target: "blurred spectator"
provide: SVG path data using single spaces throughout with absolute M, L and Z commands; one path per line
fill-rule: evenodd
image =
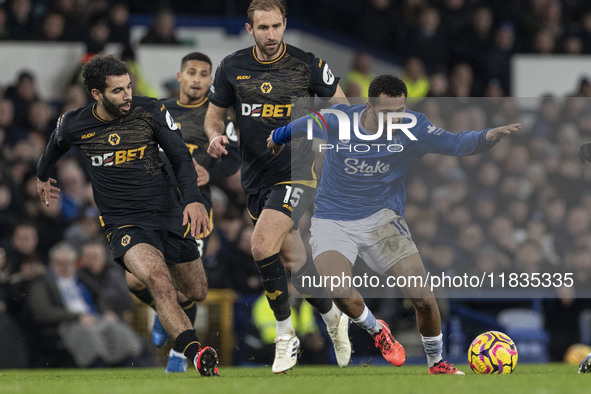
M 345 78 L 344 89 L 346 96 L 351 97 L 368 97 L 368 93 L 369 85 L 374 76 L 370 71 L 371 61 L 371 56 L 367 53 L 363 52 L 359 52 L 355 54 L 352 68 Z
M 59 199 L 55 204 L 51 204 L 48 208 L 36 195 L 35 204 L 36 202 L 36 211 L 28 213 L 32 221 L 34 220 L 35 225 L 42 236 L 39 240 L 38 247 L 39 256 L 47 256 L 49 249 L 63 239 L 66 230 L 70 224 L 72 222 L 61 215 L 61 205 Z M 33 180 L 35 187 L 36 192 L 36 173 Z M 30 201 L 31 205 L 34 201 Z
M 583 51 L 584 42 L 579 33 L 575 31 L 571 31 L 565 35 L 562 41 L 562 45 L 561 52 L 565 54 L 572 55 L 581 55 Z
M 400 14 L 396 8 L 395 1 L 389 0 L 366 0 L 360 11 L 356 16 L 356 22 L 357 27 L 354 31 L 353 36 L 365 45 L 369 45 L 376 48 L 381 48 L 393 53 L 400 53 L 402 42 L 400 42 L 401 33 L 404 29 L 399 28 L 401 25 Z
M 79 11 L 80 7 L 77 7 L 77 0 L 55 0 L 53 3 L 53 10 L 61 14 L 65 18 L 63 38 L 64 41 L 80 41 L 84 30 L 82 26 L 85 19 L 82 13 Z
M 23 332 L 9 311 L 7 306 L 8 290 L 8 274 L 6 258 L 4 249 L 0 248 L 0 369 L 24 368 L 28 367 L 28 360 L 25 340 Z
M 543 11 L 543 25 L 545 29 L 552 33 L 555 38 L 559 38 L 564 32 L 564 22 L 562 16 L 562 8 L 561 4 L 559 0 L 548 0 L 546 5 Z
M 517 245 L 515 237 L 515 230 L 513 222 L 509 217 L 503 216 L 497 216 L 492 221 L 488 229 L 488 234 L 487 239 L 495 245 L 499 250 L 499 251 L 512 258 L 517 249 Z
M 423 62 L 428 73 L 443 65 L 448 66 L 449 54 L 447 43 L 441 34 L 440 27 L 440 15 L 437 9 L 428 7 L 424 9 L 421 15 L 419 24 L 410 34 L 407 52 L 407 56 L 415 56 L 420 58 Z
M 476 274 L 489 273 L 500 273 L 510 268 L 510 263 L 505 255 L 499 251 L 496 247 L 490 244 L 485 244 L 478 250 L 472 272 Z M 493 284 L 492 288 L 495 288 L 497 284 L 493 280 Z M 492 278 L 496 278 L 495 274 Z M 490 283 L 486 283 L 486 285 L 490 285 Z
M 432 247 L 430 255 L 431 269 L 438 273 L 445 273 L 448 275 L 453 275 L 462 271 L 465 266 L 466 261 L 461 261 L 462 257 L 458 256 L 458 251 L 451 244 L 443 242 L 436 242 Z
M 99 210 L 93 206 L 85 206 L 80 210 L 80 214 L 74 223 L 64 232 L 64 239 L 74 246 L 77 250 L 81 250 L 84 244 L 92 242 L 102 242 L 104 239 L 104 234 L 101 230 L 99 219 Z
M 582 17 L 582 33 L 581 31 L 582 39 L 584 44 L 583 51 L 586 55 L 591 53 L 591 11 L 587 11 Z
M 562 227 L 555 235 L 555 248 L 558 255 L 564 257 L 571 250 L 576 248 L 586 246 L 579 241 L 586 239 L 586 235 L 588 235 L 591 230 L 590 216 L 588 211 L 584 207 L 575 207 L 568 211 L 566 218 L 561 227 Z
M 494 16 L 490 7 L 482 5 L 476 8 L 472 13 L 470 26 L 465 38 L 465 52 L 461 55 L 462 60 L 467 61 L 475 68 L 479 67 L 480 60 L 484 54 L 488 53 L 493 43 L 493 30 Z
M 60 243 L 51 249 L 48 273 L 34 282 L 31 287 L 28 304 L 32 320 L 39 330 L 37 335 L 48 340 L 61 341 L 79 367 L 129 365 L 130 360 L 139 355 L 142 347 L 141 339 L 122 321 L 112 311 L 102 311 L 88 288 L 76 275 L 76 250 L 66 243 Z
M 588 77 L 584 77 L 579 79 L 579 82 L 577 90 L 570 96 L 577 97 L 591 97 L 591 82 Z
M 52 106 L 41 100 L 36 100 L 30 103 L 27 119 L 29 133 L 34 133 L 44 138 L 44 146 L 46 143 L 46 139 L 48 139 L 55 126 L 56 115 Z
M 133 303 L 125 280 L 123 268 L 119 266 L 108 256 L 106 243 L 102 240 L 98 241 L 90 241 L 82 246 L 80 256 L 80 267 L 78 274 L 80 281 L 86 285 L 96 303 L 99 310 L 104 314 L 115 314 L 119 319 L 123 318 L 123 313 L 132 309 Z
M 499 80 L 495 79 L 490 79 L 486 84 L 484 88 L 484 97 L 501 97 L 505 96 L 505 92 L 502 86 L 501 85 Z
M 93 55 L 101 53 L 104 49 L 109 40 L 110 33 L 109 24 L 108 20 L 102 16 L 98 16 L 93 18 L 89 27 L 85 38 L 86 52 L 86 56 Z
M 408 98 L 419 98 L 427 96 L 429 89 L 429 81 L 424 69 L 423 62 L 417 57 L 409 57 L 406 62 L 402 79 L 406 84 L 408 91 Z
M 123 44 L 125 46 L 130 46 L 129 8 L 126 2 L 118 1 L 112 5 L 109 11 L 109 17 L 108 15 L 110 33 L 109 40 L 110 42 Z
M 0 243 L 1 241 L 0 247 L 7 243 L 10 235 L 14 227 L 14 224 L 18 222 L 19 218 L 19 210 L 13 196 L 13 192 L 10 187 L 11 186 L 7 183 L 0 183 Z
M 488 228 L 495 216 L 497 215 L 498 211 L 495 195 L 491 193 L 482 192 L 477 194 L 475 198 L 474 209 L 474 221 L 484 228 Z
M 222 264 L 226 266 L 231 274 L 231 287 L 235 290 L 242 294 L 257 294 L 262 291 L 262 287 L 254 261 L 251 252 L 250 240 L 253 230 L 252 226 L 241 228 L 235 240 L 223 239 L 221 251 L 219 258 Z
M 9 28 L 8 17 L 8 13 L 3 5 L 0 5 L 0 40 L 4 40 L 9 39 Z
M 23 259 L 17 271 L 11 274 L 8 278 L 7 306 L 10 313 L 25 330 L 29 329 L 27 317 L 28 313 L 26 306 L 26 299 L 29 293 L 30 287 L 34 280 L 45 274 L 45 267 L 42 261 L 35 256 L 31 256 Z
M 213 231 L 210 236 L 205 256 L 202 256 L 203 265 L 206 273 L 208 284 L 208 288 L 226 288 L 230 287 L 229 278 L 231 275 L 227 266 L 223 264 L 219 258 L 221 243 L 220 237 L 217 231 Z
M 71 84 L 66 90 L 61 110 L 58 112 L 62 113 L 74 110 L 82 107 L 88 104 L 88 97 L 87 93 L 85 89 L 82 85 L 78 84 Z
M 160 9 L 155 16 L 154 21 L 146 35 L 140 41 L 141 44 L 170 44 L 177 45 L 182 43 L 175 35 L 175 16 L 171 9 Z
M 555 97 L 547 95 L 542 98 L 536 119 L 531 131 L 534 136 L 543 137 L 550 139 L 553 138 L 553 134 L 557 127 L 560 120 L 560 106 Z
M 550 29 L 545 28 L 538 31 L 534 36 L 532 52 L 538 54 L 548 55 L 556 52 L 556 39 L 554 35 Z
M 127 63 L 130 77 L 132 84 L 134 88 L 134 94 L 146 96 L 151 97 L 158 97 L 158 92 L 142 75 L 139 63 L 135 59 L 135 53 L 132 48 L 128 44 L 124 49 L 121 55 L 122 60 Z
M 472 67 L 467 63 L 461 63 L 454 66 L 451 76 L 450 81 L 450 92 L 451 96 L 456 97 L 469 97 L 475 95 L 474 88 L 474 77 Z
M 450 41 L 461 42 L 464 35 L 466 34 L 470 24 L 470 14 L 467 6 L 465 0 L 444 0 L 440 18 L 446 22 L 442 26 L 442 34 L 446 36 Z
M 62 215 L 67 219 L 75 219 L 81 212 L 81 208 L 86 204 L 93 202 L 91 190 L 87 181 L 84 173 L 76 161 L 68 160 L 58 167 L 58 182 L 60 183 L 62 202 Z
M 35 22 L 32 10 L 32 0 L 13 0 L 9 3 L 8 14 L 8 25 L 9 39 L 14 40 L 29 40 L 34 38 L 35 26 Z
M 10 239 L 10 244 L 6 252 L 8 264 L 11 273 L 19 271 L 21 263 L 28 258 L 35 258 L 39 239 L 38 233 L 36 228 L 32 223 L 23 221 L 15 225 L 12 235 Z
M 40 29 L 37 35 L 37 39 L 43 41 L 66 41 L 65 33 L 65 29 L 66 19 L 64 15 L 59 12 L 55 11 L 50 11 L 44 15 Z
M 422 10 L 428 6 L 428 0 L 404 0 L 402 7 L 402 11 L 403 19 L 404 23 L 411 27 L 416 27 L 419 23 Z
M 579 291 L 588 291 L 591 287 L 591 252 L 588 247 L 576 247 L 575 249 L 569 250 L 564 259 L 564 267 L 567 272 L 572 272 L 575 283 L 575 289 Z
M 29 71 L 21 71 L 18 76 L 16 83 L 6 89 L 5 97 L 13 102 L 14 106 L 14 114 L 13 125 L 20 130 L 27 130 L 28 116 L 29 107 L 32 102 L 39 99 L 35 82 L 35 76 Z
M 484 243 L 484 236 L 482 228 L 477 223 L 471 223 L 464 226 L 460 229 L 457 240 L 455 254 L 456 252 L 456 262 L 455 267 L 460 272 L 464 272 L 469 271 L 471 266 L 476 259 L 478 253 Z
M 449 82 L 447 76 L 445 72 L 441 70 L 437 70 L 429 75 L 429 81 L 428 83 L 429 87 L 429 91 L 427 95 L 430 97 L 445 97 L 449 95 Z
M 510 70 L 511 58 L 515 50 L 515 30 L 513 24 L 509 22 L 503 22 L 498 27 L 494 36 L 494 41 L 490 50 L 481 57 L 479 67 L 481 70 L 483 79 L 488 80 L 494 79 L 498 80 L 504 92 L 510 92 Z
M 529 274 L 535 273 L 554 272 L 553 268 L 544 257 L 541 247 L 536 241 L 528 240 L 518 246 L 515 256 L 515 263 L 512 269 L 518 272 L 531 273 Z

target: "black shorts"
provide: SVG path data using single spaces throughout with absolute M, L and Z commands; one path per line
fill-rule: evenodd
M 182 226 L 182 213 L 174 215 L 156 215 L 149 221 L 134 222 L 131 219 L 128 224 L 124 224 L 116 227 L 114 226 L 105 230 L 111 249 L 114 260 L 119 264 L 124 267 L 123 257 L 128 250 L 136 244 L 145 243 L 152 245 L 162 252 L 165 258 L 165 262 L 170 265 L 194 261 L 200 257 L 200 251 L 196 239 L 191 236 L 189 229 L 189 225 Z
M 250 216 L 255 224 L 264 209 L 273 209 L 284 213 L 291 218 L 294 223 L 292 228 L 297 229 L 299 220 L 311 205 L 314 199 L 316 192 L 316 188 L 295 182 L 282 183 L 261 189 L 257 194 L 247 194 L 247 208 Z

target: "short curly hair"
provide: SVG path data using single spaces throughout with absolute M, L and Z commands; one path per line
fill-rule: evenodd
M 398 97 L 403 95 L 408 98 L 408 93 L 406 84 L 399 78 L 393 75 L 380 75 L 375 77 L 370 84 L 368 91 L 369 100 L 372 105 L 375 105 L 377 98 L 380 94 L 384 94 L 391 97 Z
M 110 76 L 118 76 L 128 74 L 129 72 L 127 65 L 115 56 L 113 55 L 95 55 L 83 66 L 83 73 L 84 85 L 90 95 L 92 90 L 93 89 L 97 89 L 103 94 L 106 88 L 106 79 Z

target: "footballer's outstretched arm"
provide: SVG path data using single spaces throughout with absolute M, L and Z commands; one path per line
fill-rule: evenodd
M 227 155 L 228 153 L 225 147 L 229 142 L 228 137 L 224 135 L 225 126 L 224 119 L 226 118 L 227 108 L 220 107 L 210 102 L 204 121 L 204 129 L 210 143 L 207 152 L 211 157 L 218 158 L 222 155 Z
M 49 177 L 49 171 L 58 160 L 62 156 L 69 150 L 71 145 L 64 128 L 65 114 L 58 120 L 58 125 L 50 137 L 44 153 L 37 163 L 37 189 L 40 199 L 46 206 L 50 206 L 50 200 L 59 198 L 60 189 L 53 185 L 58 182 L 54 179 Z
M 294 136 L 300 135 L 306 132 L 307 128 L 307 121 L 312 118 L 308 115 L 297 119 L 287 124 L 272 131 L 267 139 L 267 147 L 270 152 L 275 155 L 279 154 L 283 148 L 284 144 L 288 143 L 292 138 Z M 313 128 L 316 134 L 315 128 L 317 127 L 315 123 L 313 123 Z

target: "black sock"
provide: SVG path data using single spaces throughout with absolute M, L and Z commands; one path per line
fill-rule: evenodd
M 197 336 L 195 330 L 191 329 L 190 330 L 186 330 L 180 333 L 175 340 L 173 348 L 176 352 L 182 353 L 192 362 L 194 361 L 195 357 L 200 350 L 201 349 L 201 345 Z
M 302 281 L 302 276 L 308 276 L 313 278 L 319 275 L 312 260 L 308 259 L 303 267 L 297 272 L 291 274 L 291 282 L 298 292 L 314 307 L 322 314 L 329 312 L 332 307 L 332 301 L 325 289 L 320 289 L 316 288 L 312 289 L 304 288 Z M 314 293 L 314 297 L 310 296 L 310 293 Z M 312 283 L 316 282 L 312 279 Z
M 189 300 L 188 300 L 184 302 L 179 302 L 179 304 L 189 319 L 192 325 L 194 324 L 197 312 L 197 302 Z
M 154 300 L 147 288 L 145 288 L 141 290 L 135 290 L 130 288 L 129 290 L 139 299 L 144 303 L 153 308 L 154 308 Z
M 290 309 L 287 278 L 286 272 L 278 253 L 259 261 L 255 261 L 260 274 L 262 284 L 270 306 L 273 311 L 277 321 L 282 321 L 286 319 L 290 316 Z

